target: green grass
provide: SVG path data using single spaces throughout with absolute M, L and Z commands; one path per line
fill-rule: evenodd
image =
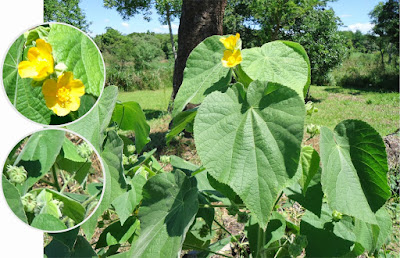
M 367 122 L 371 125 L 383 136 L 385 136 L 396 131 L 399 127 L 400 116 L 399 113 L 399 93 L 385 93 L 329 86 L 311 86 L 310 93 L 312 99 L 319 111 L 307 119 L 307 123 L 313 123 L 319 125 L 326 126 L 332 129 L 341 121 L 347 119 L 359 119 Z M 172 87 L 153 91 L 148 90 L 129 92 L 119 92 L 118 99 L 123 102 L 130 101 L 137 101 L 145 112 L 148 119 L 152 120 L 163 117 L 166 114 L 172 90 Z M 169 120 L 163 119 L 164 123 Z M 151 121 L 151 125 L 156 121 Z
M 329 86 L 312 86 L 310 90 L 311 99 L 319 110 L 318 112 L 313 114 L 311 118 L 307 118 L 307 123 L 311 123 L 326 126 L 332 129 L 341 121 L 347 119 L 359 119 L 369 123 L 372 126 L 383 136 L 385 136 L 396 131 L 399 127 L 399 122 L 400 118 L 399 111 L 399 93 L 386 93 Z
M 146 90 L 130 92 L 120 92 L 118 96 L 118 100 L 122 102 L 134 101 L 139 103 L 143 110 L 153 110 L 157 111 L 166 112 L 168 107 L 168 105 L 172 91 L 172 88 L 163 88 L 165 89 L 153 90 Z

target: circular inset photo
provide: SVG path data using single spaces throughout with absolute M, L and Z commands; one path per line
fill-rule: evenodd
M 103 90 L 105 81 L 105 68 L 102 56 L 92 39 L 80 30 L 70 25 L 59 23 L 46 23 L 28 30 L 16 39 L 8 50 L 3 63 L 2 74 L 3 86 L 10 102 L 23 116 L 35 122 L 46 125 L 59 125 L 72 122 L 83 116 L 93 107 Z
M 104 183 L 104 175 L 101 160 L 97 153 L 86 140 L 74 133 L 60 129 L 46 129 L 32 134 L 19 142 L 12 150 L 7 158 L 3 168 L 2 181 L 2 188 L 4 196 L 10 208 L 19 219 L 33 227 L 48 232 L 61 232 L 78 226 L 86 220 L 96 209 L 101 200 Z

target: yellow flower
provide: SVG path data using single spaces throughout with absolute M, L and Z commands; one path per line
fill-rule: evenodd
M 27 57 L 29 61 L 21 61 L 18 65 L 18 72 L 21 78 L 31 78 L 36 81 L 40 81 L 45 79 L 48 76 L 54 72 L 54 62 L 53 57 L 51 53 L 52 49 L 51 45 L 47 43 L 42 39 L 36 39 L 36 47 L 31 47 L 28 51 Z
M 240 63 L 241 63 L 242 60 L 241 51 L 238 49 L 234 50 L 226 50 L 224 51 L 224 55 L 221 61 L 224 67 L 234 67 Z
M 53 111 L 56 115 L 61 116 L 65 116 L 71 112 L 69 111 L 75 111 L 79 108 L 80 104 L 80 98 L 85 92 L 85 88 L 81 80 L 77 79 L 73 79 L 73 72 L 66 72 L 58 77 L 57 81 L 52 79 L 48 79 L 43 83 L 42 90 L 46 103 L 46 106 Z
M 228 37 L 227 38 L 223 37 L 220 38 L 220 42 L 222 42 L 226 49 L 234 51 L 235 49 L 239 49 L 241 48 L 240 34 L 238 33 L 237 32 L 235 36 L 232 35 Z

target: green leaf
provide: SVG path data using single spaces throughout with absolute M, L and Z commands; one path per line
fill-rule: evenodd
M 246 226 L 247 233 L 247 237 L 249 241 L 250 249 L 253 257 L 266 257 L 264 252 L 270 245 L 272 243 L 280 239 L 285 235 L 286 223 L 285 218 L 279 213 L 274 211 L 271 215 L 271 218 L 265 231 L 261 229 L 258 223 L 254 223 L 251 218 L 248 222 Z
M 85 180 L 92 166 L 92 164 L 89 160 L 86 162 L 77 162 L 64 158 L 62 158 L 57 161 L 57 166 L 58 164 L 59 168 L 70 173 L 72 176 L 74 173 L 74 179 L 80 184 L 82 184 Z
M 17 217 L 23 221 L 23 222 L 28 223 L 27 219 L 22 202 L 21 201 L 21 197 L 17 189 L 13 184 L 8 181 L 4 174 L 2 176 L 2 185 L 4 196 L 11 210 Z
M 23 186 L 23 194 L 32 186 L 43 176 L 48 173 L 50 169 L 53 165 L 60 151 L 64 141 L 65 135 L 65 131 L 51 129 L 37 132 L 31 135 L 18 157 L 16 163 L 20 162 L 21 160 L 26 161 L 40 161 L 40 171 L 31 171 L 29 166 L 25 167 L 28 173 L 28 177 Z
M 96 253 L 93 249 L 88 241 L 82 236 L 77 236 L 76 240 L 73 247 L 68 247 L 66 244 L 61 241 L 57 239 L 53 239 L 44 249 L 44 253 L 48 258 L 65 257 L 72 257 L 70 258 L 79 257 L 98 257 Z
M 241 66 L 243 70 L 251 79 L 256 80 L 267 81 L 277 83 L 294 89 L 300 96 L 304 96 L 303 91 L 307 92 L 308 85 L 310 84 L 310 77 L 311 77 L 309 60 L 302 46 L 297 43 L 286 41 L 276 41 L 267 43 L 260 47 L 256 47 L 249 49 L 245 49 L 242 51 L 243 59 Z
M 84 231 L 89 241 L 92 237 L 94 233 L 97 223 L 98 217 L 102 215 L 106 209 L 108 209 L 115 198 L 116 198 L 125 192 L 127 187 L 124 175 L 123 173 L 122 162 L 123 142 L 117 134 L 113 131 L 109 131 L 107 137 L 101 157 L 102 158 L 105 170 L 105 182 L 106 182 L 105 186 L 102 200 L 96 211 L 92 215 L 81 227 Z
M 195 120 L 194 133 L 197 151 L 203 164 L 207 169 L 208 173 L 218 181 L 228 185 L 236 192 L 256 218 L 262 228 L 265 228 L 274 204 L 280 193 L 297 171 L 304 125 L 305 109 L 302 98 L 294 91 L 284 86 L 272 83 L 253 81 L 249 86 L 246 98 L 241 84 L 236 84 L 225 93 L 215 92 L 207 96 L 199 109 Z
M 172 127 L 170 132 L 166 135 L 166 138 L 167 144 L 176 136 L 185 129 L 187 125 L 193 122 L 195 117 L 197 113 L 197 108 L 195 109 L 188 110 L 180 113 L 173 119 L 173 127 Z
M 36 216 L 35 217 L 31 224 L 31 226 L 42 230 L 49 231 L 58 231 L 67 229 L 66 225 L 60 220 L 57 218 L 49 214 L 40 214 Z
M 222 59 L 225 48 L 219 40 L 222 36 L 214 35 L 215 36 L 208 37 L 195 48 L 193 50 L 189 56 L 186 63 L 186 67 L 184 71 L 183 80 L 174 102 L 174 108 L 172 114 L 174 117 L 180 113 L 188 103 L 192 103 L 197 104 L 201 103 L 205 96 L 216 90 L 224 90 L 230 82 L 232 77 L 231 73 L 231 69 L 222 66 L 221 58 Z
M 390 236 L 392 231 L 392 225 L 391 218 L 384 206 L 376 212 L 376 216 L 377 224 L 370 224 L 362 221 L 358 219 L 355 219 L 355 225 L 354 234 L 355 232 L 357 242 L 361 244 L 363 248 L 367 250 L 371 254 L 376 251 L 380 249 L 381 247 L 387 240 Z
M 49 234 L 51 236 L 55 239 L 59 241 L 65 245 L 70 248 L 73 248 L 74 244 L 76 241 L 79 231 L 79 227 L 77 227 L 73 229 L 65 232 Z
M 195 179 L 187 177 L 182 171 L 178 170 L 174 172 L 158 174 L 149 179 L 143 189 L 143 201 L 139 211 L 139 219 L 141 222 L 141 233 L 138 239 L 134 243 L 129 252 L 129 257 L 176 257 L 180 251 L 186 234 L 195 217 L 198 207 L 198 192 Z
M 109 86 L 104 89 L 101 97 L 96 106 L 92 109 L 90 113 L 80 120 L 72 124 L 67 126 L 67 128 L 78 133 L 84 137 L 90 142 L 92 143 L 96 150 L 100 152 L 101 148 L 104 138 L 104 130 L 108 127 L 117 98 L 118 92 L 118 88 L 115 86 Z
M 110 245 L 107 240 L 107 236 L 112 237 L 117 242 L 114 244 L 123 244 L 128 241 L 137 230 L 140 226 L 140 222 L 135 217 L 131 216 L 121 225 L 121 222 L 118 221 L 111 224 L 106 228 L 104 229 L 99 238 L 96 244 L 96 249 L 108 246 Z
M 209 250 L 213 252 L 217 252 L 221 250 L 224 247 L 231 242 L 231 237 L 227 237 L 227 238 L 222 239 L 208 246 L 207 250 Z M 206 258 L 213 256 L 214 254 L 210 252 L 204 251 L 205 252 L 198 253 L 197 256 L 199 258 Z
M 377 224 L 374 213 L 382 207 L 391 194 L 386 175 L 388 170 L 385 146 L 381 137 L 371 126 L 364 122 L 357 120 L 345 120 L 336 126 L 334 132 L 325 127 L 321 127 L 321 138 L 320 143 L 322 166 L 322 174 L 321 181 L 323 190 L 326 195 L 331 208 L 345 214 L 353 216 L 368 223 Z
M 63 202 L 64 206 L 61 213 L 73 219 L 76 223 L 79 223 L 84 220 L 86 211 L 84 207 L 78 202 L 58 192 L 51 189 L 35 189 L 30 192 L 36 192 L 38 193 L 44 190 L 52 195 L 52 199 L 56 199 Z
M 301 205 L 306 209 L 309 210 L 318 216 L 320 216 L 323 198 L 323 194 L 322 187 L 320 182 L 321 176 L 320 169 L 312 179 L 308 187 L 307 194 L 305 195 L 301 187 L 298 183 L 290 187 L 285 189 L 284 192 L 288 198 L 299 203 Z
M 64 155 L 64 159 L 65 158 L 72 161 L 79 162 L 84 162 L 87 160 L 80 156 L 77 150 L 77 145 L 76 145 L 70 141 L 66 136 L 65 138 L 62 147 Z
M 30 30 L 26 38 L 26 46 L 33 45 L 33 41 L 35 41 L 40 38 L 46 40 L 47 42 L 47 38 L 50 30 L 50 28 L 48 27 L 39 26 L 34 29 Z
M 150 130 L 150 126 L 146 123 L 146 118 L 140 106 L 137 102 L 131 101 L 132 102 L 117 103 L 114 110 L 112 117 L 113 121 L 119 124 L 120 129 L 125 130 L 131 130 L 135 131 L 135 145 L 138 153 L 140 153 L 145 145 L 150 141 L 149 134 Z
M 20 113 L 29 119 L 35 122 L 45 124 L 49 124 L 52 111 L 46 107 L 43 95 L 41 91 L 41 87 L 33 87 L 31 83 L 33 79 L 26 78 L 24 79 L 19 76 L 18 71 L 18 65 L 23 59 L 23 55 L 25 40 L 22 34 L 12 45 L 7 53 L 3 67 L 3 83 L 9 100 Z
M 78 117 L 81 117 L 88 113 L 95 105 L 97 99 L 93 96 L 88 94 L 84 94 L 86 95 L 81 96 L 80 101 L 80 105 L 78 111 Z
M 307 257 L 337 257 L 346 256 L 346 254 L 350 252 L 356 238 L 353 232 L 354 228 L 351 217 L 345 216 L 339 222 L 335 222 L 332 217 L 332 211 L 326 203 L 322 207 L 321 216 L 319 217 L 308 210 L 303 216 L 300 225 L 301 235 L 305 235 L 307 238 L 308 244 L 306 248 L 306 253 Z
M 319 164 L 320 162 L 320 158 L 318 152 L 311 146 L 304 146 L 301 150 L 299 169 L 303 170 L 302 171 L 302 176 L 299 181 L 300 184 L 302 188 L 303 195 L 306 195 L 306 192 L 309 185 L 312 179 L 319 170 L 320 168 Z
M 80 79 L 85 86 L 85 92 L 98 97 L 104 85 L 105 75 L 103 61 L 100 53 L 96 46 L 90 38 L 80 31 L 73 27 L 61 24 L 50 24 L 51 29 L 48 38 L 48 43 L 51 44 L 53 51 L 52 53 L 56 63 L 64 63 L 67 67 L 67 71 L 73 72 L 75 79 Z
M 5 88 L 6 93 L 9 99 L 12 104 L 16 103 L 17 91 L 17 87 L 19 84 L 19 80 L 23 80 L 18 74 L 18 65 L 22 60 L 23 56 L 23 52 L 25 40 L 22 34 L 12 45 L 7 53 L 4 61 L 3 70 L 3 84 Z

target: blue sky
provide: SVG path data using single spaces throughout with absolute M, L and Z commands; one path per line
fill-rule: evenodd
M 168 27 L 161 24 L 155 11 L 153 11 L 150 22 L 145 21 L 141 14 L 135 16 L 128 20 L 123 20 L 116 10 L 112 9 L 107 9 L 103 7 L 103 0 L 82 0 L 80 6 L 84 11 L 88 20 L 92 22 L 90 28 L 92 37 L 93 35 L 104 33 L 106 27 L 111 27 L 118 30 L 124 34 L 128 34 L 134 32 L 145 32 L 150 31 L 160 33 L 168 33 Z M 333 3 L 329 3 L 329 5 L 341 19 L 345 26 L 341 30 L 351 30 L 355 31 L 358 29 L 365 33 L 369 31 L 372 27 L 368 14 L 372 10 L 374 6 L 380 2 L 379 0 L 339 0 Z M 175 20 L 172 24 L 174 34 L 176 34 L 179 26 L 179 21 Z

